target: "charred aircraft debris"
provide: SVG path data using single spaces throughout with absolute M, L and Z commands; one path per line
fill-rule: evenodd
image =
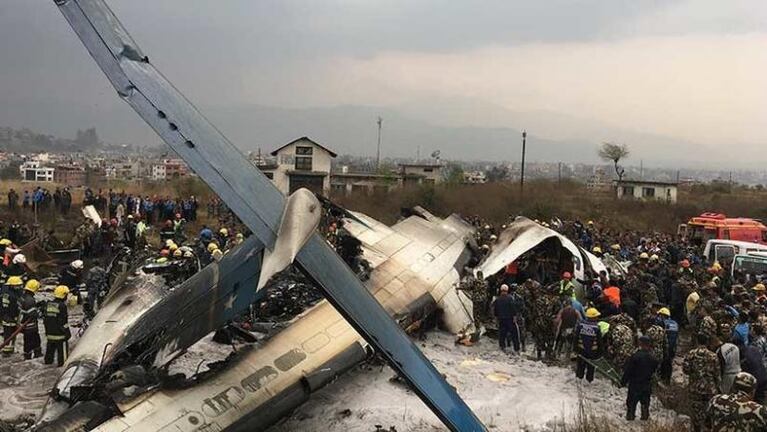
M 436 311 L 440 311 L 442 325 L 448 331 L 461 336 L 478 332 L 472 320 L 472 302 L 456 288 L 468 265 L 476 265 L 478 248 L 473 242 L 474 227 L 455 215 L 440 219 L 419 207 L 391 228 L 361 213 L 345 212 L 344 229 L 365 260 L 346 260 L 356 268 L 354 273 L 316 231 L 323 205 L 308 191 L 300 190 L 286 198 L 153 67 L 103 0 L 53 0 L 118 93 L 217 194 L 253 233 L 241 245 L 182 281 L 164 279 L 161 271 L 148 271 L 141 259 L 125 252 L 112 266 L 111 291 L 71 354 L 36 425 L 38 431 L 109 431 L 148 430 L 180 431 L 263 430 L 307 400 L 309 395 L 376 351 L 452 431 L 485 431 L 482 423 L 402 330 L 416 328 Z M 204 372 L 180 377 L 169 372 L 169 366 L 192 345 L 209 333 L 226 327 L 248 312 L 267 295 L 291 303 L 290 287 L 278 287 L 287 267 L 300 272 L 306 279 L 293 279 L 293 287 L 311 286 L 324 296 L 308 295 L 304 300 L 309 309 L 263 314 L 288 320 L 258 341 L 232 353 L 224 364 Z M 479 266 L 489 276 L 516 258 L 544 243 L 560 260 L 572 260 L 576 276 L 588 270 L 601 271 L 601 262 L 562 236 L 527 219 L 519 219 L 500 235 L 499 243 Z

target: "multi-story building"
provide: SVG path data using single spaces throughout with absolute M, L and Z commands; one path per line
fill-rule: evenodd
M 277 187 L 283 194 L 288 195 L 300 188 L 306 188 L 317 194 L 328 195 L 330 191 L 330 180 L 331 162 L 337 155 L 332 151 L 307 137 L 301 137 L 284 145 L 270 153 L 276 158 L 276 164 L 258 166 L 266 176 L 270 178 Z
M 442 165 L 438 164 L 399 164 L 400 171 L 399 173 L 402 178 L 402 182 L 404 186 L 419 184 L 437 184 L 442 182 Z
M 67 165 L 59 165 L 55 167 L 54 176 L 54 181 L 61 184 L 72 187 L 83 186 L 86 182 L 86 173 L 84 167 L 78 165 L 71 164 Z
M 38 182 L 53 182 L 55 169 L 54 167 L 43 166 L 39 160 L 29 160 L 21 164 L 19 168 L 21 177 L 23 181 Z
M 189 172 L 186 164 L 180 159 L 165 159 L 160 163 L 152 165 L 150 176 L 152 180 L 160 181 L 178 178 L 186 176 Z

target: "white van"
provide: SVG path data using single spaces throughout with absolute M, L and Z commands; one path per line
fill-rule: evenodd
M 755 252 L 767 252 L 767 245 L 734 240 L 712 239 L 707 242 L 704 252 L 707 264 L 712 264 L 717 261 L 724 267 L 733 260 L 736 255 L 746 255 Z
M 739 254 L 734 256 L 731 269 L 731 274 L 733 274 L 737 271 L 741 271 L 746 274 L 749 274 L 753 276 L 759 276 L 767 274 L 767 252 L 753 252 L 746 254 Z

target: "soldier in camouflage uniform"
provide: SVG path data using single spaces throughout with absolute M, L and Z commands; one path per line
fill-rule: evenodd
M 622 324 L 629 328 L 632 332 L 632 333 L 636 332 L 636 324 L 633 318 L 631 318 L 628 314 L 624 313 L 620 313 L 620 314 L 612 316 L 607 319 L 612 327 L 614 325 Z
M 634 343 L 634 332 L 626 325 L 621 323 L 615 324 L 611 323 L 608 335 L 608 355 L 616 370 L 622 370 L 626 361 L 636 350 Z
M 654 322 L 651 318 L 650 320 L 645 321 L 645 329 L 644 334 L 650 338 L 652 342 L 652 353 L 660 363 L 663 360 L 667 351 L 667 339 L 665 329 Z
M 719 362 L 716 354 L 707 348 L 709 340 L 706 335 L 698 334 L 696 338 L 697 346 L 686 354 L 683 363 L 683 372 L 689 377 L 688 390 L 690 405 L 690 415 L 694 432 L 701 431 L 705 425 L 705 415 L 708 403 L 713 396 L 718 393 L 720 374 Z
M 709 315 L 708 311 L 708 307 L 705 305 L 699 305 L 696 309 L 696 314 L 698 315 L 697 324 L 697 333 L 706 335 L 709 339 L 716 335 L 717 335 L 718 327 L 716 321 Z
M 465 292 L 472 302 L 473 310 L 473 317 L 475 326 L 479 331 L 481 324 L 488 322 L 487 312 L 487 307 L 488 293 L 487 284 L 484 279 L 481 271 L 477 271 L 477 276 L 469 276 L 461 283 L 458 289 Z
M 528 304 L 530 305 L 529 315 L 529 327 L 535 341 L 536 346 L 537 356 L 540 360 L 542 353 L 545 352 L 547 357 L 551 357 L 553 350 L 552 350 L 555 337 L 555 332 L 553 326 L 553 317 L 557 314 L 556 302 L 550 295 L 541 288 L 540 290 L 530 289 L 531 300 Z
M 642 304 L 646 306 L 651 305 L 659 301 L 658 297 L 657 288 L 653 283 L 649 283 L 644 289 L 640 290 L 640 299 Z
M 736 375 L 733 385 L 734 394 L 720 394 L 712 398 L 708 406 L 708 419 L 713 432 L 754 432 L 767 430 L 767 409 L 753 400 L 756 387 L 756 378 L 745 372 L 741 372 Z

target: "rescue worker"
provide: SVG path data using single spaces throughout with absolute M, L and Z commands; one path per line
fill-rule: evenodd
M 220 250 L 222 249 L 216 249 L 211 253 L 211 257 L 213 261 L 218 262 L 223 258 L 223 252 Z
M 88 272 L 85 281 L 86 289 L 88 294 L 87 299 L 84 305 L 84 313 L 87 319 L 92 319 L 95 315 L 96 310 L 100 308 L 101 302 L 106 295 L 109 288 L 108 275 L 105 269 L 97 265 L 91 268 Z
M 2 356 L 9 356 L 15 352 L 15 338 L 14 333 L 18 330 L 20 314 L 19 302 L 23 283 L 22 279 L 18 276 L 12 276 L 7 279 L 0 295 L 0 319 L 2 320 L 3 332 L 3 341 L 5 345 L 2 350 Z
M 133 215 L 129 214 L 127 217 L 127 221 L 123 224 L 123 238 L 125 239 L 125 243 L 129 248 L 133 249 L 136 247 L 137 231 L 137 224 L 135 223 Z
M 219 247 L 225 249 L 227 248 L 227 244 L 229 240 L 229 233 L 227 228 L 221 228 L 218 233 L 217 239 L 218 241 Z
M 658 311 L 658 323 L 663 326 L 666 336 L 666 349 L 660 365 L 660 377 L 666 384 L 670 384 L 673 365 L 673 359 L 675 358 L 679 331 L 679 327 L 676 321 L 671 318 L 671 314 L 669 309 L 664 307 Z
M 635 420 L 636 405 L 641 403 L 641 420 L 649 420 L 649 409 L 652 386 L 652 378 L 658 366 L 658 362 L 651 352 L 651 339 L 647 336 L 641 336 L 639 339 L 639 349 L 626 361 L 621 380 L 622 385 L 628 385 L 628 390 L 626 403 L 627 407 L 626 419 L 630 421 Z
M 185 241 L 186 237 L 184 233 L 184 228 L 186 223 L 186 219 L 184 219 L 180 213 L 176 213 L 174 221 L 173 220 L 174 239 L 176 242 L 181 243 Z
M 21 323 L 23 326 L 22 332 L 24 343 L 23 350 L 25 360 L 42 357 L 41 342 L 39 331 L 39 312 L 34 294 L 39 290 L 40 284 L 36 279 L 30 279 L 25 285 L 20 302 Z
M 84 264 L 83 261 L 78 259 L 73 261 L 60 272 L 59 279 L 59 284 L 69 287 L 75 290 L 75 296 L 77 297 L 78 303 L 82 303 L 79 294 L 79 290 L 76 289 L 81 283 Z
M 720 389 L 722 393 L 730 393 L 735 376 L 741 371 L 740 362 L 740 354 L 737 346 L 728 342 L 722 343 L 718 336 L 714 336 L 711 340 L 710 348 L 715 351 L 719 362 L 721 373 L 721 382 Z
M 10 265 L 9 264 L 3 272 L 8 276 L 19 276 L 21 277 L 25 275 L 27 271 L 26 265 L 27 261 L 25 255 L 18 252 L 13 258 Z
M 612 322 L 608 339 L 609 339 L 609 344 L 612 363 L 617 370 L 622 370 L 627 361 L 635 350 L 634 343 L 634 333 L 629 326 L 622 323 L 618 323 Z
M 584 374 L 587 381 L 592 382 L 594 378 L 595 366 L 586 360 L 593 361 L 598 359 L 602 356 L 603 350 L 603 341 L 601 331 L 597 321 L 601 314 L 596 308 L 589 308 L 586 312 L 587 320 L 581 322 L 577 324 L 574 332 L 577 344 L 575 349 L 578 356 L 576 368 L 576 376 L 579 380 L 584 378 Z
M 565 299 L 575 298 L 575 287 L 572 281 L 572 274 L 569 272 L 564 272 L 560 281 L 559 286 L 559 290 L 558 292 L 560 299 L 564 300 Z
M 708 404 L 713 395 L 717 394 L 720 383 L 720 370 L 717 355 L 707 347 L 711 342 L 707 335 L 698 333 L 696 337 L 696 347 L 687 353 L 683 362 L 683 372 L 689 377 L 688 388 L 688 395 L 690 403 L 690 416 L 694 432 L 698 432 L 704 429 L 705 423 L 705 415 Z
M 512 311 L 512 299 L 509 293 L 509 285 L 503 284 L 500 288 L 499 296 L 493 301 L 493 308 L 494 314 L 498 322 L 498 340 L 501 351 L 506 352 L 507 347 L 513 344 L 515 352 L 519 350 L 519 337 L 514 335 L 514 317 Z
M 71 337 L 68 321 L 67 297 L 70 292 L 69 288 L 64 285 L 59 285 L 54 290 L 54 300 L 46 303 L 45 309 L 44 324 L 47 342 L 44 360 L 44 364 L 52 364 L 56 357 L 58 367 L 63 366 L 67 358 L 69 353 L 68 341 Z
M 485 310 L 488 298 L 488 291 L 487 284 L 481 271 L 478 271 L 476 276 L 470 275 L 459 286 L 459 290 L 464 291 L 472 302 L 472 309 L 474 324 L 475 328 L 479 331 L 486 318 Z M 508 286 L 506 286 L 507 292 L 508 294 Z
M 765 400 L 765 392 L 767 389 L 767 371 L 763 362 L 762 354 L 759 349 L 753 346 L 745 345 L 741 337 L 737 334 L 733 336 L 733 343 L 738 346 L 741 370 L 753 376 L 756 380 L 755 392 L 752 396 L 754 401 L 763 404 Z
M 745 372 L 739 372 L 733 382 L 733 394 L 722 393 L 712 398 L 707 408 L 708 418 L 714 432 L 754 432 L 767 430 L 767 408 L 753 400 L 754 393 L 756 388 L 756 378 Z
M 166 220 L 160 233 L 160 241 L 165 242 L 168 240 L 173 240 L 176 233 L 173 228 L 173 223 L 170 219 Z
M 662 362 L 666 355 L 668 349 L 667 342 L 667 338 L 665 330 L 662 326 L 651 318 L 646 324 L 644 334 L 651 338 L 652 344 L 652 350 L 653 354 L 659 362 Z

